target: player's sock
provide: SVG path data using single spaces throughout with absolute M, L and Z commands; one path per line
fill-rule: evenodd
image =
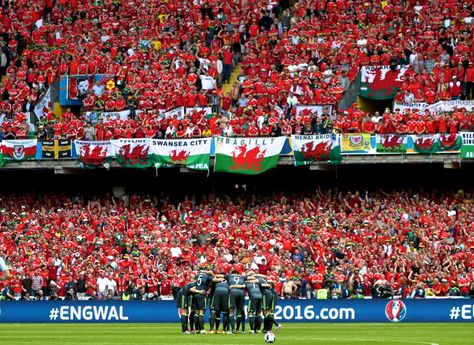
M 274 315 L 272 312 L 271 314 L 268 315 L 270 315 L 270 319 L 271 323 L 278 327 L 281 325 L 278 322 L 278 321 L 275 320 Z
M 229 315 L 230 327 L 231 325 L 231 331 L 235 331 L 235 318 L 233 314 L 231 315 Z
M 236 330 L 238 331 L 240 327 L 242 319 L 242 316 L 241 315 L 237 315 Z
M 211 314 L 209 321 L 210 326 L 210 330 L 214 330 L 216 318 L 216 312 L 214 311 L 212 311 Z
M 223 329 L 224 331 L 228 331 L 229 327 L 229 316 L 228 312 L 223 312 Z
M 251 330 L 255 330 L 255 317 L 253 316 L 249 316 L 249 320 L 250 328 Z
M 204 314 L 199 314 L 199 328 L 200 330 L 204 330 L 205 329 L 204 326 Z
M 270 331 L 271 329 L 270 320 L 269 315 L 265 315 L 263 324 L 264 324 L 263 332 L 264 331 Z
M 246 325 L 245 320 L 245 315 L 243 312 L 243 317 L 241 318 L 241 322 L 242 332 L 245 332 Z
M 255 331 L 260 331 L 261 326 L 262 322 L 262 320 L 261 315 L 259 315 L 255 317 Z
M 182 313 L 181 316 L 181 322 L 182 328 L 182 332 L 186 332 L 188 327 L 188 315 L 184 313 Z
M 195 313 L 193 310 L 190 314 L 189 319 L 189 325 L 190 331 L 194 331 L 195 327 Z
M 196 331 L 200 331 L 201 330 L 200 325 L 199 318 L 199 314 L 197 313 L 196 312 L 194 320 L 195 324 L 195 329 Z
M 220 312 L 218 312 L 217 314 L 216 312 L 215 321 L 215 329 L 218 330 L 220 325 Z

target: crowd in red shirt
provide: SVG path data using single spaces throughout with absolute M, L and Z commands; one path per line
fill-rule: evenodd
M 148 117 L 155 117 L 158 110 L 209 105 L 215 95 L 220 95 L 222 110 L 232 112 L 232 118 L 239 124 L 234 132 L 238 135 L 266 135 L 277 132 L 285 126 L 291 125 L 293 133 L 298 133 L 292 97 L 299 104 L 337 104 L 349 84 L 363 65 L 410 65 L 397 100 L 425 101 L 429 103 L 446 99 L 472 99 L 474 90 L 472 5 L 459 0 L 419 1 L 408 0 L 368 1 L 299 1 L 293 7 L 268 5 L 265 1 L 223 2 L 208 0 L 197 6 L 188 0 L 165 2 L 153 0 L 141 3 L 114 1 L 60 1 L 36 0 L 5 2 L 0 17 L 3 47 L 0 62 L 0 72 L 5 75 L 1 84 L 2 111 L 13 121 L 13 114 L 30 111 L 52 82 L 64 74 L 114 74 L 114 84 L 95 94 L 92 90 L 84 100 L 84 109 L 106 111 L 124 110 L 131 106 L 151 113 Z M 151 127 L 141 119 L 138 124 L 124 125 L 107 135 L 113 137 L 159 136 L 159 130 L 165 131 L 167 124 Z M 80 116 L 76 118 L 61 117 L 62 124 L 51 131 L 64 137 L 80 138 L 86 121 Z M 229 94 L 223 95 L 218 88 L 222 79 L 228 80 L 231 66 L 240 60 L 246 80 Z M 448 115 L 437 125 L 426 124 L 425 133 L 460 130 L 461 120 Z M 421 132 L 407 116 L 402 122 L 411 134 Z M 205 130 L 204 121 L 189 118 L 183 127 L 197 125 L 201 131 Z M 46 126 L 53 127 L 57 121 L 53 115 L 47 114 Z M 350 125 L 352 131 L 364 126 L 363 120 Z M 23 124 L 18 138 L 24 138 L 29 129 Z M 203 87 L 208 79 L 217 81 L 217 85 Z M 372 132 L 372 126 L 369 120 L 365 131 Z M 211 133 L 220 131 L 208 123 Z M 238 102 L 243 96 L 247 100 L 243 104 Z M 12 128 L 15 135 L 18 125 Z M 385 127 L 381 132 L 391 132 Z
M 365 194 L 318 189 L 306 196 L 281 192 L 271 197 L 252 195 L 236 198 L 214 195 L 204 195 L 198 200 L 185 198 L 179 203 L 170 203 L 169 198 L 134 195 L 120 198 L 104 195 L 91 199 L 54 194 L 10 196 L 2 199 L 0 218 L 0 242 L 1 254 L 11 266 L 12 278 L 9 284 L 14 290 L 26 274 L 30 277 L 41 276 L 42 291 L 50 295 L 52 287 L 58 297 L 66 297 L 68 281 L 85 280 L 83 295 L 94 298 L 101 297 L 97 279 L 115 280 L 110 297 L 118 298 L 132 283 L 145 299 L 169 294 L 185 284 L 201 265 L 220 273 L 234 269 L 243 272 L 251 269 L 271 276 L 278 282 L 277 291 L 285 297 L 285 285 L 296 284 L 295 296 L 310 297 L 321 288 L 333 289 L 333 284 L 340 284 L 348 290 L 350 296 L 362 295 L 371 296 L 374 288 L 381 284 L 388 285 L 397 295 L 408 296 L 416 286 L 431 289 L 434 295 L 443 296 L 448 292 L 437 288 L 445 280 L 459 288 L 461 294 L 467 296 L 473 288 L 474 258 L 474 205 L 472 195 L 463 191 L 456 193 L 418 193 L 404 191 L 387 193 L 381 190 Z

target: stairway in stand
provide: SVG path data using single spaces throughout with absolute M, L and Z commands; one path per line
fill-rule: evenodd
M 231 74 L 229 82 L 222 85 L 222 91 L 223 95 L 224 95 L 229 92 L 232 88 L 233 83 L 235 82 L 240 75 L 241 73 L 241 66 L 239 62 L 234 68 Z

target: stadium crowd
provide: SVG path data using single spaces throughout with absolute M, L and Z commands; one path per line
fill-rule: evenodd
M 271 196 L 246 195 L 233 198 L 225 195 L 209 194 L 199 198 L 185 197 L 179 202 L 172 202 L 168 195 L 153 196 L 142 194 L 124 195 L 119 198 L 106 194 L 90 198 L 57 194 L 2 196 L 0 203 L 0 255 L 9 266 L 10 278 L 1 283 L 1 299 L 170 299 L 202 269 L 227 274 L 235 270 L 239 274 L 251 271 L 268 277 L 274 284 L 275 293 L 282 298 L 331 298 L 459 296 L 474 296 L 474 196 L 467 192 L 414 192 L 409 190 L 386 192 L 381 189 L 363 193 L 319 188 L 302 194 L 276 193 Z
M 140 1 L 68 1 L 34 0 L 30 1 L 2 1 L 0 17 L 1 36 L 0 71 L 2 78 L 0 91 L 4 139 L 29 137 L 101 139 L 124 137 L 177 137 L 214 135 L 218 134 L 256 136 L 326 132 L 334 130 L 386 133 L 411 133 L 454 132 L 473 128 L 473 114 L 457 112 L 442 114 L 383 114 L 383 121 L 376 120 L 381 116 L 351 110 L 325 114 L 297 113 L 295 105 L 316 104 L 336 105 L 363 65 L 389 65 L 408 66 L 397 100 L 405 103 L 474 98 L 474 77 L 473 4 L 458 0 L 316 1 L 231 1 L 223 3 L 215 0 L 196 2 L 185 0 L 166 2 L 155 0 Z M 84 98 L 82 111 L 66 111 L 60 118 L 47 111 L 34 128 L 26 117 L 54 80 L 65 74 L 72 75 L 96 74 L 113 75 L 98 81 Z M 132 114 L 130 118 L 107 127 L 85 116 L 85 110 L 118 111 L 128 109 Z M 181 119 L 159 117 L 158 112 L 180 107 L 213 106 L 214 113 L 218 104 L 224 115 L 190 114 Z M 241 62 L 243 77 L 228 93 L 222 95 L 221 84 L 229 81 L 232 68 Z M 136 116 L 136 111 L 144 111 L 146 115 Z

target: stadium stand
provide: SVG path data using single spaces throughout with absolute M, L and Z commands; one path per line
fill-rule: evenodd
M 351 108 L 347 112 L 339 111 L 322 116 L 309 111 L 297 114 L 294 105 L 317 104 L 336 105 L 363 65 L 409 65 L 401 90 L 396 96 L 396 101 L 432 103 L 439 100 L 472 99 L 474 78 L 473 58 L 474 44 L 472 37 L 473 5 L 462 1 L 303 1 L 293 2 L 235 1 L 228 2 L 208 1 L 198 5 L 188 0 L 174 2 L 150 1 L 50 1 L 4 1 L 0 18 L 3 33 L 0 60 L 2 112 L 6 116 L 2 126 L 5 138 L 24 138 L 45 133 L 48 137 L 107 139 L 125 137 L 183 137 L 221 134 L 229 120 L 227 135 L 261 135 L 342 132 L 412 133 L 455 132 L 473 128 L 472 114 L 458 111 L 433 115 L 413 113 L 403 115 L 389 111 L 381 117 Z M 35 126 L 29 126 L 25 116 L 58 77 L 67 74 L 114 74 L 110 88 L 102 79 L 84 97 L 82 111 L 67 111 L 59 117 L 47 111 Z M 105 125 L 92 123 L 97 129 L 86 131 L 85 110 L 118 111 L 133 108 L 131 119 Z M 214 114 L 208 117 L 201 111 L 186 116 L 181 120 L 158 117 L 158 111 L 180 107 L 213 106 Z M 232 70 L 237 64 L 243 73 L 229 93 L 222 94 L 222 83 L 228 82 Z M 217 113 L 216 99 L 225 114 L 223 120 Z M 135 116 L 136 109 L 145 111 L 145 115 Z
M 456 193 L 386 192 L 381 189 L 363 193 L 318 188 L 303 194 L 281 192 L 269 197 L 251 194 L 234 198 L 225 195 L 205 194 L 197 198 L 185 197 L 178 203 L 172 203 L 167 195 L 132 194 L 115 199 L 110 193 L 91 197 L 48 194 L 34 195 L 4 196 L 0 213 L 0 253 L 11 266 L 12 278 L 7 284 L 14 298 L 68 298 L 119 299 L 127 289 L 134 299 L 170 299 L 195 273 L 199 267 L 207 267 L 219 272 L 252 270 L 270 276 L 277 282 L 276 289 L 281 298 L 381 298 L 390 296 L 415 297 L 415 292 L 422 288 L 426 296 L 468 296 L 473 287 L 474 240 L 473 195 L 461 190 Z

